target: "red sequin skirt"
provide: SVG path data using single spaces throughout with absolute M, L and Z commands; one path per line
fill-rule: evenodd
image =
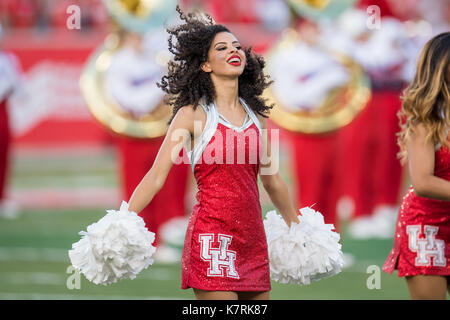
M 182 259 L 182 289 L 194 288 L 212 291 L 267 291 L 271 289 L 267 243 L 261 212 L 256 212 L 243 209 L 237 211 L 232 208 L 225 208 L 213 211 L 204 209 L 197 203 L 194 207 L 187 230 Z

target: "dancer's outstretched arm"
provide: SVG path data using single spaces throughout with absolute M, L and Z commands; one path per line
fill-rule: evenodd
M 190 136 L 193 131 L 194 119 L 194 111 L 192 106 L 186 106 L 179 109 L 172 121 L 169 127 L 166 135 L 156 157 L 152 167 L 143 178 L 133 193 L 129 201 L 129 211 L 138 213 L 146 207 L 163 186 L 173 164 L 182 149 L 190 140 Z
M 270 198 L 273 204 L 282 216 L 287 225 L 290 226 L 292 221 L 293 222 L 299 223 L 298 215 L 298 211 L 295 207 L 289 194 L 289 191 L 286 183 L 280 174 L 278 169 L 274 170 L 268 168 L 278 168 L 279 155 L 272 155 L 270 145 L 268 142 L 267 127 L 267 118 L 258 115 L 263 132 L 262 138 L 263 146 L 263 156 L 268 162 L 260 165 L 259 175 L 262 183 Z

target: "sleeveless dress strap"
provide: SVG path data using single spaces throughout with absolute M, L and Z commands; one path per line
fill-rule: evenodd
M 254 112 L 247 104 L 243 98 L 239 97 L 241 103 L 244 107 L 246 109 L 247 113 L 255 124 L 257 126 L 260 136 L 262 136 L 262 130 L 260 122 L 258 118 Z
M 188 158 L 189 158 L 192 172 L 194 172 L 195 165 L 201 157 L 204 150 L 214 135 L 217 127 L 218 121 L 218 115 L 214 111 L 213 105 L 205 105 L 202 98 L 199 102 L 200 105 L 204 110 L 206 114 L 206 122 L 202 132 L 199 138 L 197 143 L 194 145 L 193 149 L 187 152 Z M 194 131 L 198 128 L 194 123 Z

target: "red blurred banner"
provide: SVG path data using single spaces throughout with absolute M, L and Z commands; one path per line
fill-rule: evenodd
M 4 41 L 4 49 L 14 53 L 19 60 L 24 72 L 24 85 L 27 89 L 27 97 L 19 103 L 15 102 L 10 104 L 10 111 L 13 128 L 19 126 L 14 132 L 16 146 L 58 146 L 82 144 L 94 145 L 103 144 L 108 141 L 109 135 L 104 129 L 98 125 L 89 113 L 82 96 L 79 86 L 79 78 L 85 63 L 92 52 L 103 40 L 106 34 L 102 31 L 94 31 L 84 34 L 78 30 L 56 29 L 47 33 L 34 30 L 15 30 L 5 35 Z M 20 109 L 20 114 L 16 111 Z

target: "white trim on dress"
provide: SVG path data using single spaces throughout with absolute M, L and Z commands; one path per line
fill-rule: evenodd
M 201 157 L 203 152 L 215 133 L 219 122 L 227 127 L 236 131 L 241 132 L 248 128 L 253 122 L 257 127 L 261 137 L 262 135 L 261 125 L 259 120 L 252 110 L 240 96 L 239 98 L 240 101 L 247 113 L 244 123 L 241 127 L 237 127 L 229 122 L 224 116 L 219 113 L 215 102 L 209 105 L 206 105 L 199 101 L 200 106 L 204 109 L 207 117 L 204 129 L 199 137 L 200 141 L 194 145 L 193 150 L 188 151 L 187 153 L 190 163 L 192 172 L 194 173 L 195 165 Z

